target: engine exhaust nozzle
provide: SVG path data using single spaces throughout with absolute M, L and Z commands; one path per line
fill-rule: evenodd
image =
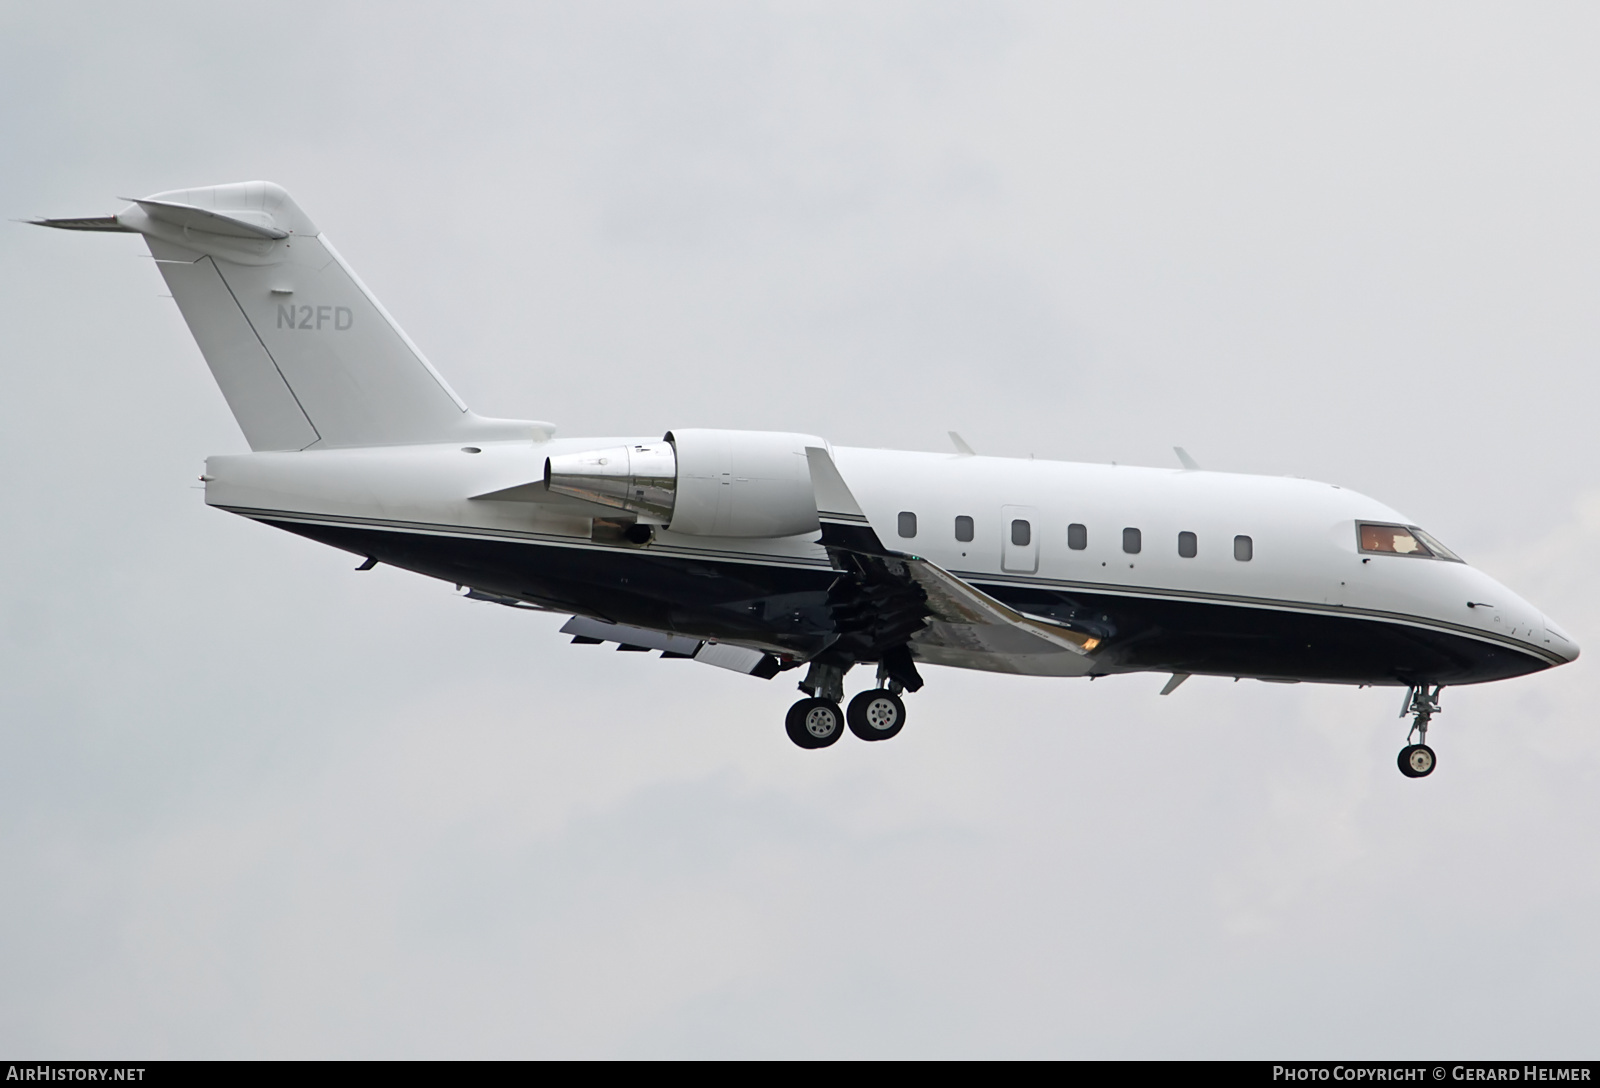
M 664 524 L 671 522 L 676 497 L 677 479 L 676 453 L 672 445 L 666 441 L 551 456 L 545 460 L 544 482 L 548 491 L 628 512 Z

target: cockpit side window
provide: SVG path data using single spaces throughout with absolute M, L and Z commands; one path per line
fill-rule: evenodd
M 1456 555 L 1418 527 L 1387 524 L 1358 523 L 1359 549 L 1364 553 L 1403 555 L 1415 557 L 1461 562 Z

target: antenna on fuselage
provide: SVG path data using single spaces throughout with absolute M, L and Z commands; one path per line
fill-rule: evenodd
M 951 429 L 948 434 L 958 454 L 962 456 L 976 456 L 975 450 L 956 432 Z
M 1182 447 L 1174 446 L 1173 449 L 1183 469 L 1187 471 L 1196 471 L 1200 470 L 1200 466 Z

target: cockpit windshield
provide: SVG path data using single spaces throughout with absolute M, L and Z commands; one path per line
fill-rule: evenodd
M 1385 524 L 1358 523 L 1359 547 L 1362 552 L 1382 554 L 1404 555 L 1458 562 L 1463 561 L 1433 537 L 1417 527 Z
M 1433 554 L 1437 558 L 1457 562 L 1464 562 L 1460 557 L 1447 548 L 1434 537 L 1415 526 L 1411 526 L 1410 529 L 1414 536 L 1424 544 Z

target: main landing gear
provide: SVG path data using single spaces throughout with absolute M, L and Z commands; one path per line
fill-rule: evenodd
M 809 697 L 792 704 L 786 717 L 786 733 L 796 745 L 807 750 L 830 746 L 841 737 L 846 727 L 859 738 L 866 741 L 879 741 L 895 737 L 905 725 L 906 713 L 900 694 L 905 688 L 899 681 L 889 678 L 880 665 L 877 688 L 860 693 L 851 699 L 847 712 L 841 711 L 844 669 L 813 662 L 806 678 L 799 686 Z
M 1407 736 L 1407 744 L 1399 753 L 1397 762 L 1400 772 L 1408 778 L 1425 777 L 1432 773 L 1436 764 L 1436 754 L 1426 743 L 1427 730 L 1432 716 L 1440 711 L 1438 700 L 1443 685 L 1423 685 L 1409 686 L 1400 717 L 1413 716 L 1413 721 Z M 1417 743 L 1411 743 L 1414 736 Z

